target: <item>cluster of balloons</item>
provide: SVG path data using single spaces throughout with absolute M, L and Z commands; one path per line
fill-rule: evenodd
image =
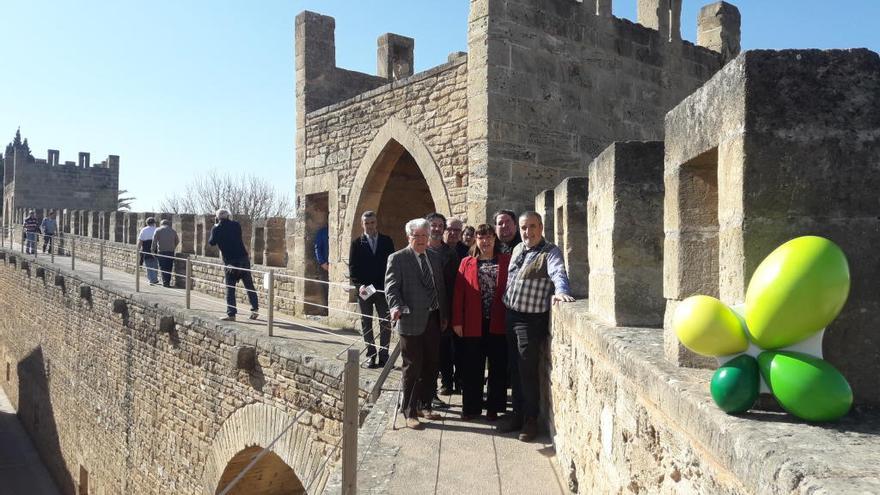
M 824 329 L 841 311 L 849 294 L 850 277 L 847 259 L 838 245 L 823 237 L 803 236 L 784 243 L 762 261 L 749 283 L 744 306 L 733 308 L 710 296 L 698 295 L 682 301 L 675 311 L 672 323 L 674 331 L 684 346 L 699 354 L 718 358 L 721 364 L 711 380 L 710 392 L 717 406 L 729 414 L 748 411 L 758 398 L 763 383 L 786 411 L 804 420 L 817 422 L 837 420 L 851 409 L 853 396 L 845 376 L 821 357 L 821 340 Z

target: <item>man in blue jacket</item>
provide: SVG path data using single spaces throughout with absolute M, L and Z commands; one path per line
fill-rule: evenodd
M 246 290 L 251 307 L 250 319 L 257 319 L 259 304 L 250 269 L 251 265 L 248 253 L 243 243 L 241 225 L 230 218 L 230 212 L 224 208 L 216 211 L 216 222 L 211 231 L 208 244 L 219 248 L 225 265 L 225 275 L 227 310 L 227 316 L 220 319 L 224 321 L 236 321 L 237 306 L 235 294 L 237 281 L 241 280 Z

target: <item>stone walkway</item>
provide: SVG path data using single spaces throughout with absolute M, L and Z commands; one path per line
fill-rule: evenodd
M 555 452 L 546 434 L 533 443 L 520 443 L 514 434 L 499 435 L 494 430 L 494 424 L 483 421 L 462 422 L 458 417 L 460 413 L 460 394 L 445 398 L 453 407 L 443 412 L 444 419 L 426 424 L 426 430 L 420 432 L 404 429 L 401 417 L 397 416 L 397 428 L 393 428 L 394 408 L 400 377 L 399 369 L 395 368 L 389 376 L 380 398 L 362 426 L 359 436 L 359 492 L 364 493 L 487 493 L 510 494 L 527 493 L 554 494 L 567 493 L 555 465 Z M 360 350 L 360 335 L 354 331 L 334 329 L 310 320 L 304 320 L 276 312 L 275 335 L 282 345 L 289 344 L 329 359 L 344 360 L 344 352 L 352 343 Z M 209 321 L 225 315 L 225 300 L 192 291 L 191 311 Z M 148 285 L 144 276 L 140 285 L 140 293 L 148 295 L 158 304 L 181 308 L 185 307 L 184 290 Z M 127 292 L 134 292 L 134 275 L 105 266 L 103 284 Z M 239 319 L 233 326 L 266 333 L 265 309 L 258 320 Z M 95 264 L 77 258 L 75 271 L 97 279 L 99 267 Z M 361 367 L 361 387 L 374 383 L 380 371 Z M 55 256 L 55 266 L 69 271 L 69 257 Z M 40 255 L 40 263 L 48 263 L 49 259 Z
M 14 410 L 2 388 L 0 388 L 0 495 L 56 495 L 60 493 L 56 488 L 48 472 L 26 433 L 22 427 Z
M 446 410 L 439 410 L 443 417 L 440 421 L 426 422 L 424 431 L 415 431 L 405 428 L 402 417 L 395 414 L 398 382 L 389 384 L 361 429 L 359 444 L 358 489 L 360 493 L 383 494 L 535 494 L 548 495 L 568 493 L 556 464 L 555 451 L 547 434 L 542 435 L 533 443 L 521 443 L 514 434 L 500 434 L 495 431 L 495 424 L 482 419 L 473 421 L 460 421 L 461 395 L 442 397 L 452 406 Z

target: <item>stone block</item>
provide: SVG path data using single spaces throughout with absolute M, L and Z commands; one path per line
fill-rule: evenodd
M 112 312 L 118 314 L 126 314 L 128 310 L 128 305 L 126 300 L 121 298 L 117 298 L 112 301 Z
M 553 194 L 554 208 L 554 235 L 553 242 L 559 247 L 562 252 L 570 283 L 571 295 L 579 298 L 586 297 L 588 292 L 589 265 L 588 260 L 588 220 L 587 213 L 588 177 L 569 177 L 561 182 L 555 189 Z
M 198 226 L 197 229 L 198 237 L 197 241 L 201 251 L 199 254 L 209 257 L 219 257 L 220 253 L 218 247 L 207 244 L 210 237 L 211 230 L 215 224 L 216 219 L 214 215 L 199 215 L 195 218 Z
M 402 79 L 411 76 L 414 71 L 414 39 L 391 33 L 387 33 L 380 36 L 377 41 L 378 46 L 377 53 L 377 76 L 392 80 Z
M 662 219 L 663 197 L 663 142 L 624 142 L 613 144 L 595 159 L 589 166 L 589 190 L 588 211 L 589 307 L 592 314 L 611 325 L 624 326 L 661 327 L 666 303 L 663 297 L 663 228 Z
M 191 214 L 179 214 L 174 215 L 172 228 L 177 232 L 180 239 L 180 244 L 177 252 L 191 254 L 195 253 L 195 215 Z
M 158 321 L 158 325 L 159 332 L 164 333 L 170 333 L 174 332 L 175 328 L 175 320 L 173 316 L 168 315 L 164 315 L 159 317 Z
M 720 1 L 702 7 L 699 13 L 697 23 L 697 44 L 721 54 L 724 62 L 731 60 L 740 53 L 740 38 L 741 16 L 737 7 L 724 1 Z
M 125 228 L 124 220 L 125 212 L 115 211 L 117 212 L 109 212 L 106 217 L 108 223 L 107 228 L 109 241 L 120 243 L 124 242 L 124 226 Z
M 265 236 L 263 259 L 263 264 L 270 266 L 286 266 L 287 259 L 286 244 L 286 227 L 285 218 L 281 217 L 266 218 L 264 230 Z
M 555 213 L 554 190 L 548 189 L 539 193 L 535 199 L 535 211 L 539 213 L 542 216 L 544 228 L 544 237 L 548 239 L 553 239 L 555 235 Z
M 254 347 L 246 346 L 236 346 L 231 349 L 230 360 L 230 365 L 233 370 L 253 371 L 255 368 L 257 363 L 256 356 L 256 351 Z
M 880 55 L 859 48 L 855 50 L 811 50 L 751 51 L 740 54 L 701 88 L 666 115 L 665 177 L 667 189 L 665 222 L 666 238 L 664 294 L 668 300 L 679 301 L 698 291 L 714 289 L 724 302 L 732 305 L 743 303 L 748 281 L 759 263 L 781 243 L 801 235 L 823 235 L 838 244 L 848 256 L 852 281 L 849 300 L 838 318 L 828 327 L 823 346 L 826 359 L 844 374 L 852 386 L 857 404 L 880 405 L 880 390 L 874 385 L 880 370 L 880 341 L 872 336 L 872 315 L 880 313 L 880 295 L 874 286 L 874 274 L 880 273 L 880 218 L 876 214 L 876 191 L 880 186 L 880 136 Z

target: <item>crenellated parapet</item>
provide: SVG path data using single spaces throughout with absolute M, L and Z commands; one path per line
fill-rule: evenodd
M 60 150 L 48 149 L 46 159 L 32 157 L 27 147 L 11 143 L 7 148 L 4 160 L 3 197 L 3 212 L 24 208 L 42 209 L 87 208 L 110 211 L 116 208 L 119 188 L 119 155 L 110 155 L 103 161 L 93 164 L 89 152 L 78 152 L 77 161 L 60 161 Z

